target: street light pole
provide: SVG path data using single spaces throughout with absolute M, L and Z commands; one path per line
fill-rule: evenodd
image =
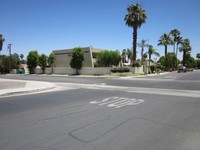
M 9 53 L 10 59 L 9 68 L 10 74 L 12 70 L 11 65 L 12 61 L 11 54 L 11 48 L 12 44 L 8 44 L 8 46 Z

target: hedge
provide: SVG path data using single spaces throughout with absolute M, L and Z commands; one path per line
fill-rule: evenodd
M 130 69 L 128 68 L 112 68 L 111 71 L 113 73 L 117 73 L 130 72 Z

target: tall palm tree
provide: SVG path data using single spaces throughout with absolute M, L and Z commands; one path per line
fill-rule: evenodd
M 1 51 L 3 46 L 3 42 L 6 40 L 4 39 L 2 34 L 0 34 L 0 51 Z
M 124 21 L 125 21 L 127 26 L 133 28 L 133 62 L 134 60 L 133 66 L 135 65 L 136 57 L 137 40 L 137 32 L 138 28 L 140 28 L 142 24 L 146 22 L 147 18 L 146 11 L 137 3 L 135 4 L 130 5 L 127 9 L 128 13 L 129 14 L 125 15 Z
M 178 36 L 176 39 L 176 51 L 175 55 L 176 53 L 176 58 L 177 58 L 179 45 L 180 44 L 182 43 L 183 39 L 181 36 Z M 178 59 L 177 60 L 176 65 L 176 69 L 178 66 Z
M 142 39 L 140 44 L 139 42 L 138 45 L 140 48 L 141 46 L 141 62 L 143 66 L 144 57 L 143 59 L 144 52 L 144 48 L 149 46 L 150 45 L 146 44 L 147 40 Z
M 169 34 L 164 33 L 160 38 L 158 41 L 158 46 L 162 45 L 163 46 L 165 47 L 165 57 L 167 53 L 167 47 L 168 45 L 172 45 L 173 43 L 172 39 L 170 38 Z
M 179 35 L 180 37 L 180 31 L 178 29 L 174 29 L 170 31 L 170 35 L 174 36 L 173 37 L 174 47 L 174 54 L 175 52 L 175 45 L 176 47 L 178 40 L 177 42 Z
M 156 49 L 151 45 L 150 44 L 147 54 L 148 52 L 149 60 L 149 66 L 150 68 L 150 64 L 152 55 L 154 55 L 158 57 L 161 55 L 157 52 L 156 53 Z M 149 73 L 152 73 L 150 71 L 152 70 L 149 70 Z
M 190 44 L 190 40 L 188 39 L 184 39 L 182 42 L 180 47 L 179 48 L 180 52 L 183 52 L 183 66 L 187 65 L 186 64 L 187 59 L 187 55 L 189 54 L 192 49 L 191 45 Z

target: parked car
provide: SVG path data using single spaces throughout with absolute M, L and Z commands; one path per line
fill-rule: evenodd
M 179 68 L 177 72 L 180 73 L 186 73 L 187 71 L 187 69 L 185 68 Z

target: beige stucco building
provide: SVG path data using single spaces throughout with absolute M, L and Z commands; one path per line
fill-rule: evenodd
M 72 55 L 73 48 L 71 49 L 55 50 L 53 50 L 54 55 L 55 53 L 56 59 L 56 60 L 54 64 L 55 67 L 70 67 L 70 63 Z M 90 47 L 81 47 L 84 53 L 84 56 L 83 67 L 94 67 L 94 63 L 96 62 L 96 55 L 101 51 L 105 49 L 101 49 Z

